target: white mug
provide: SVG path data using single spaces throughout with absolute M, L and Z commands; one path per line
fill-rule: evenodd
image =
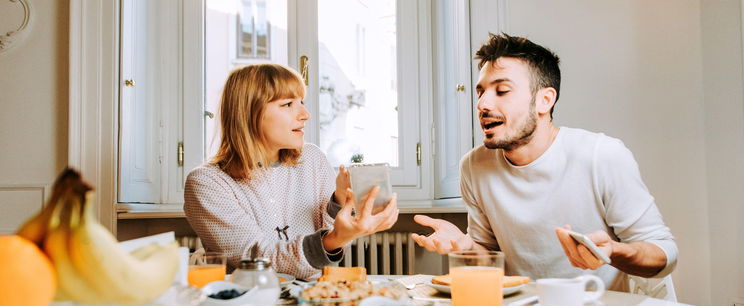
M 555 305 L 562 306 L 581 306 L 585 303 L 593 302 L 597 303 L 605 292 L 605 286 L 603 282 L 599 277 L 592 275 L 585 275 L 570 279 L 562 279 L 558 278 L 548 279 L 538 279 L 537 284 L 538 298 L 540 306 L 551 306 Z M 586 292 L 586 285 L 591 282 L 595 283 L 597 289 L 593 292 Z

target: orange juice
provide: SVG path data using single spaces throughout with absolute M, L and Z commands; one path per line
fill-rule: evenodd
M 452 279 L 452 284 L 451 288 L 453 305 L 457 306 L 486 305 L 501 306 L 503 299 L 502 293 L 503 285 L 504 271 L 502 268 L 478 266 L 462 266 L 460 267 L 450 268 L 450 272 Z
M 226 269 L 226 265 L 210 264 L 205 265 L 189 266 L 188 277 L 188 283 L 193 286 L 199 287 L 200 288 L 209 283 L 213 281 L 221 281 L 225 279 Z

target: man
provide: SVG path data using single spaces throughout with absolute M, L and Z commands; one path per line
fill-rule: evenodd
M 676 263 L 677 247 L 641 177 L 638 167 L 631 153 L 620 140 L 579 129 L 555 126 L 552 121 L 553 108 L 559 97 L 560 79 L 559 58 L 550 51 L 524 38 L 490 34 L 490 40 L 475 54 L 479 61 L 480 75 L 477 85 L 479 119 L 485 135 L 484 144 L 472 150 L 461 159 L 461 192 L 468 209 L 468 234 L 463 234 L 453 223 L 421 215 L 415 216 L 415 221 L 436 230 L 430 237 L 413 234 L 414 241 L 427 249 L 443 254 L 456 250 L 500 250 L 506 254 L 506 275 L 525 275 L 533 278 L 570 277 L 591 273 L 601 277 L 610 290 L 628 290 L 626 273 L 646 277 L 663 277 L 672 271 Z M 607 265 L 573 240 L 564 229 L 572 229 L 588 236 L 611 260 L 611 265 Z

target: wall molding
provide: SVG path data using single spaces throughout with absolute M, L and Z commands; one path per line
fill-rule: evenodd
M 22 41 L 27 37 L 30 30 L 31 12 L 31 8 L 27 0 L 6 0 L 12 3 L 18 3 L 22 9 L 23 19 L 20 24 L 14 29 L 7 32 L 3 33 L 4 31 L 0 32 L 0 53 L 10 50 L 15 44 Z
M 50 186 L 46 184 L 0 184 L 0 192 L 15 191 L 31 191 L 36 190 L 40 192 L 42 196 L 42 206 L 45 206 L 46 202 L 48 198 L 47 190 L 49 190 Z
M 69 166 L 75 168 L 81 172 L 84 178 L 94 186 L 96 193 L 94 198 L 96 210 L 100 222 L 115 234 L 116 228 L 117 156 L 119 65 L 119 0 L 70 0 L 70 72 L 69 85 L 69 147 L 68 158 Z
M 0 234 L 4 234 L 15 233 L 20 225 L 28 218 L 32 217 L 44 207 L 49 196 L 47 191 L 49 190 L 50 186 L 46 184 L 0 184 L 0 199 L 3 199 L 0 204 L 0 209 L 17 208 L 22 208 L 23 212 L 13 211 L 4 213 L 4 218 L 0 216 Z M 26 201 L 22 200 L 14 203 L 12 199 L 19 199 L 10 195 L 15 192 L 27 193 L 31 192 L 30 196 L 23 197 Z M 31 210 L 36 207 L 40 208 L 37 210 Z

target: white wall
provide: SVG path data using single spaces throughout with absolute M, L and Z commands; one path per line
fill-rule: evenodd
M 711 261 L 711 285 L 712 305 L 732 305 L 732 297 L 738 297 L 739 303 L 744 303 L 744 216 L 744 147 L 744 112 L 742 79 L 742 40 L 740 0 L 702 0 L 701 7 L 703 79 L 705 110 L 704 117 L 706 122 L 705 137 L 707 164 Z
M 0 233 L 12 232 L 26 217 L 38 211 L 56 176 L 67 164 L 68 68 L 68 39 L 69 1 L 31 1 L 31 22 L 28 37 L 14 45 L 12 49 L 0 54 Z M 21 10 L 15 9 L 17 5 L 6 1 L 0 7 L 0 31 L 4 32 L 14 29 L 7 20 L 19 20 Z
M 559 1 L 520 0 L 509 2 L 508 33 L 527 37 L 560 55 L 563 80 L 560 99 L 556 105 L 555 120 L 557 124 L 601 132 L 621 139 L 635 155 L 645 182 L 654 196 L 667 224 L 675 235 L 680 252 L 678 266 L 673 276 L 678 298 L 681 302 L 709 306 L 711 289 L 711 250 L 706 173 L 706 135 L 703 99 L 703 66 L 701 48 L 700 2 L 691 0 L 618 1 L 565 0 Z M 736 101 L 741 112 L 741 96 Z M 736 120 L 742 123 L 740 112 Z

